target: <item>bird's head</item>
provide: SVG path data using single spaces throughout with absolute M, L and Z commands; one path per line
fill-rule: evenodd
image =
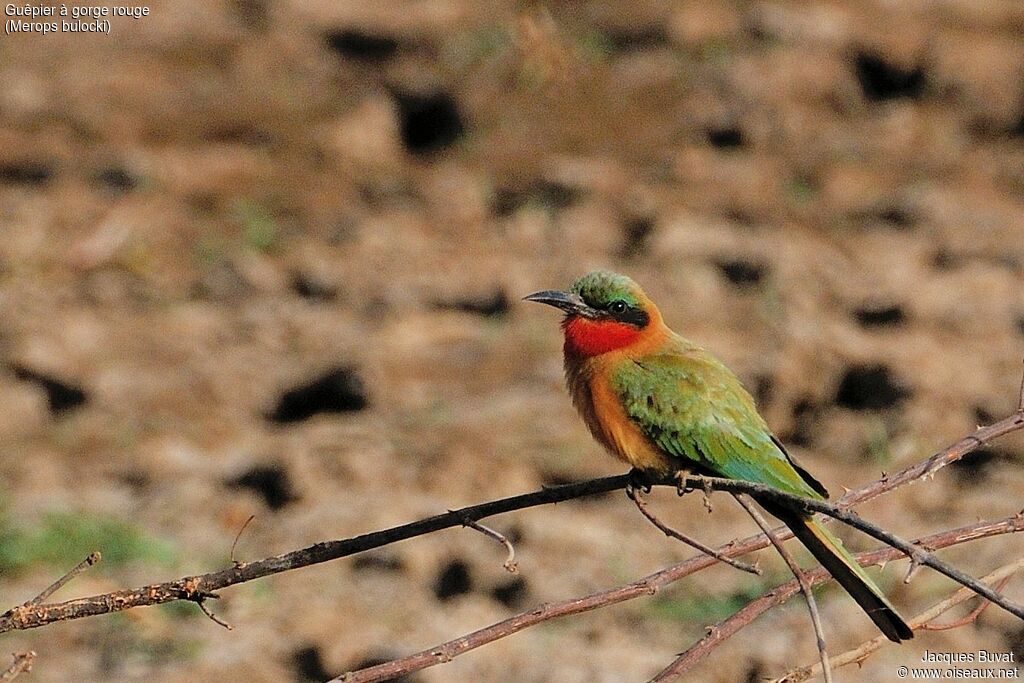
M 639 286 L 627 276 L 605 271 L 594 271 L 576 280 L 568 291 L 547 290 L 528 295 L 525 300 L 548 304 L 564 311 L 563 327 L 566 340 L 566 351 L 581 356 L 590 357 L 632 346 L 663 328 L 660 312 Z

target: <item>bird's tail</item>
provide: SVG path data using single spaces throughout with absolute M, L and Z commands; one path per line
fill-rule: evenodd
M 896 643 L 913 638 L 913 631 L 886 598 L 880 589 L 844 547 L 839 539 L 809 516 L 779 509 L 771 512 L 783 521 L 810 552 L 862 608 L 887 638 Z

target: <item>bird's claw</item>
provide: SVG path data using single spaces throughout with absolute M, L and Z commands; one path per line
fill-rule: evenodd
M 629 473 L 629 482 L 627 485 L 627 492 L 632 491 L 634 492 L 641 491 L 646 494 L 651 492 L 654 480 L 652 476 L 646 471 L 636 468 L 632 468 Z
M 681 497 L 695 490 L 693 487 L 688 485 L 688 478 L 690 473 L 686 470 L 680 470 L 674 474 L 677 496 Z

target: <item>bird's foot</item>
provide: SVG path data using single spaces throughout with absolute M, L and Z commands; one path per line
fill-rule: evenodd
M 679 470 L 673 474 L 675 481 L 677 496 L 681 497 L 686 494 L 691 492 L 695 489 L 687 483 L 691 473 L 687 470 Z
M 655 482 L 656 478 L 647 471 L 636 468 L 632 468 L 628 474 L 629 478 L 629 482 L 627 485 L 627 492 L 637 492 L 650 493 Z
M 703 504 L 709 513 L 713 511 L 713 508 L 710 497 L 712 490 L 710 483 L 704 477 L 699 474 L 695 474 L 687 470 L 679 470 L 675 475 L 677 495 L 680 497 L 697 489 L 689 484 L 694 479 L 699 480 L 701 489 L 703 494 Z

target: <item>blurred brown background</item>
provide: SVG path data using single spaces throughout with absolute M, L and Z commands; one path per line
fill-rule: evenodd
M 6 606 L 28 599 L 94 548 L 107 559 L 57 596 L 93 593 L 224 567 L 238 528 L 256 513 L 235 554 L 250 560 L 562 481 L 622 471 L 589 438 L 562 388 L 557 315 L 518 299 L 601 266 L 627 272 L 649 289 L 674 328 L 719 353 L 751 387 L 772 427 L 835 493 L 903 467 L 1015 407 L 1024 337 L 1024 7 L 1017 0 L 871 1 L 503 2 L 480 0 L 153 2 L 145 19 L 112 18 L 112 35 L 6 35 L 0 45 L 0 593 Z M 231 589 L 212 608 L 236 628 L 225 632 L 188 605 L 150 608 L 4 636 L 2 651 L 38 650 L 32 681 L 316 681 L 372 659 L 410 653 L 538 604 L 626 582 L 691 554 L 644 522 L 621 494 L 508 515 L 491 522 L 516 540 L 522 574 L 504 573 L 501 548 L 473 531 L 454 530 Z M 765 580 L 717 566 L 650 598 L 532 629 L 413 677 L 413 681 L 645 681 L 716 622 L 786 575 L 775 557 Z M 868 518 L 909 537 L 1019 510 L 1024 439 L 996 442 L 961 465 L 863 508 Z M 700 680 L 752 681 L 816 659 L 805 606 L 794 600 L 729 641 L 699 668 Z M 1024 648 L 1022 624 L 991 608 L 976 625 L 887 648 L 839 680 L 882 680 L 931 651 Z M 699 502 L 659 491 L 651 505 L 666 520 L 716 544 L 753 531 L 752 524 L 723 497 L 709 517 Z M 826 589 L 822 606 L 833 653 L 876 634 L 850 600 Z M 952 586 L 927 570 L 905 587 L 902 562 L 880 577 L 908 615 L 935 601 Z M 1003 537 L 942 553 L 978 576 L 1020 552 L 1021 540 Z

